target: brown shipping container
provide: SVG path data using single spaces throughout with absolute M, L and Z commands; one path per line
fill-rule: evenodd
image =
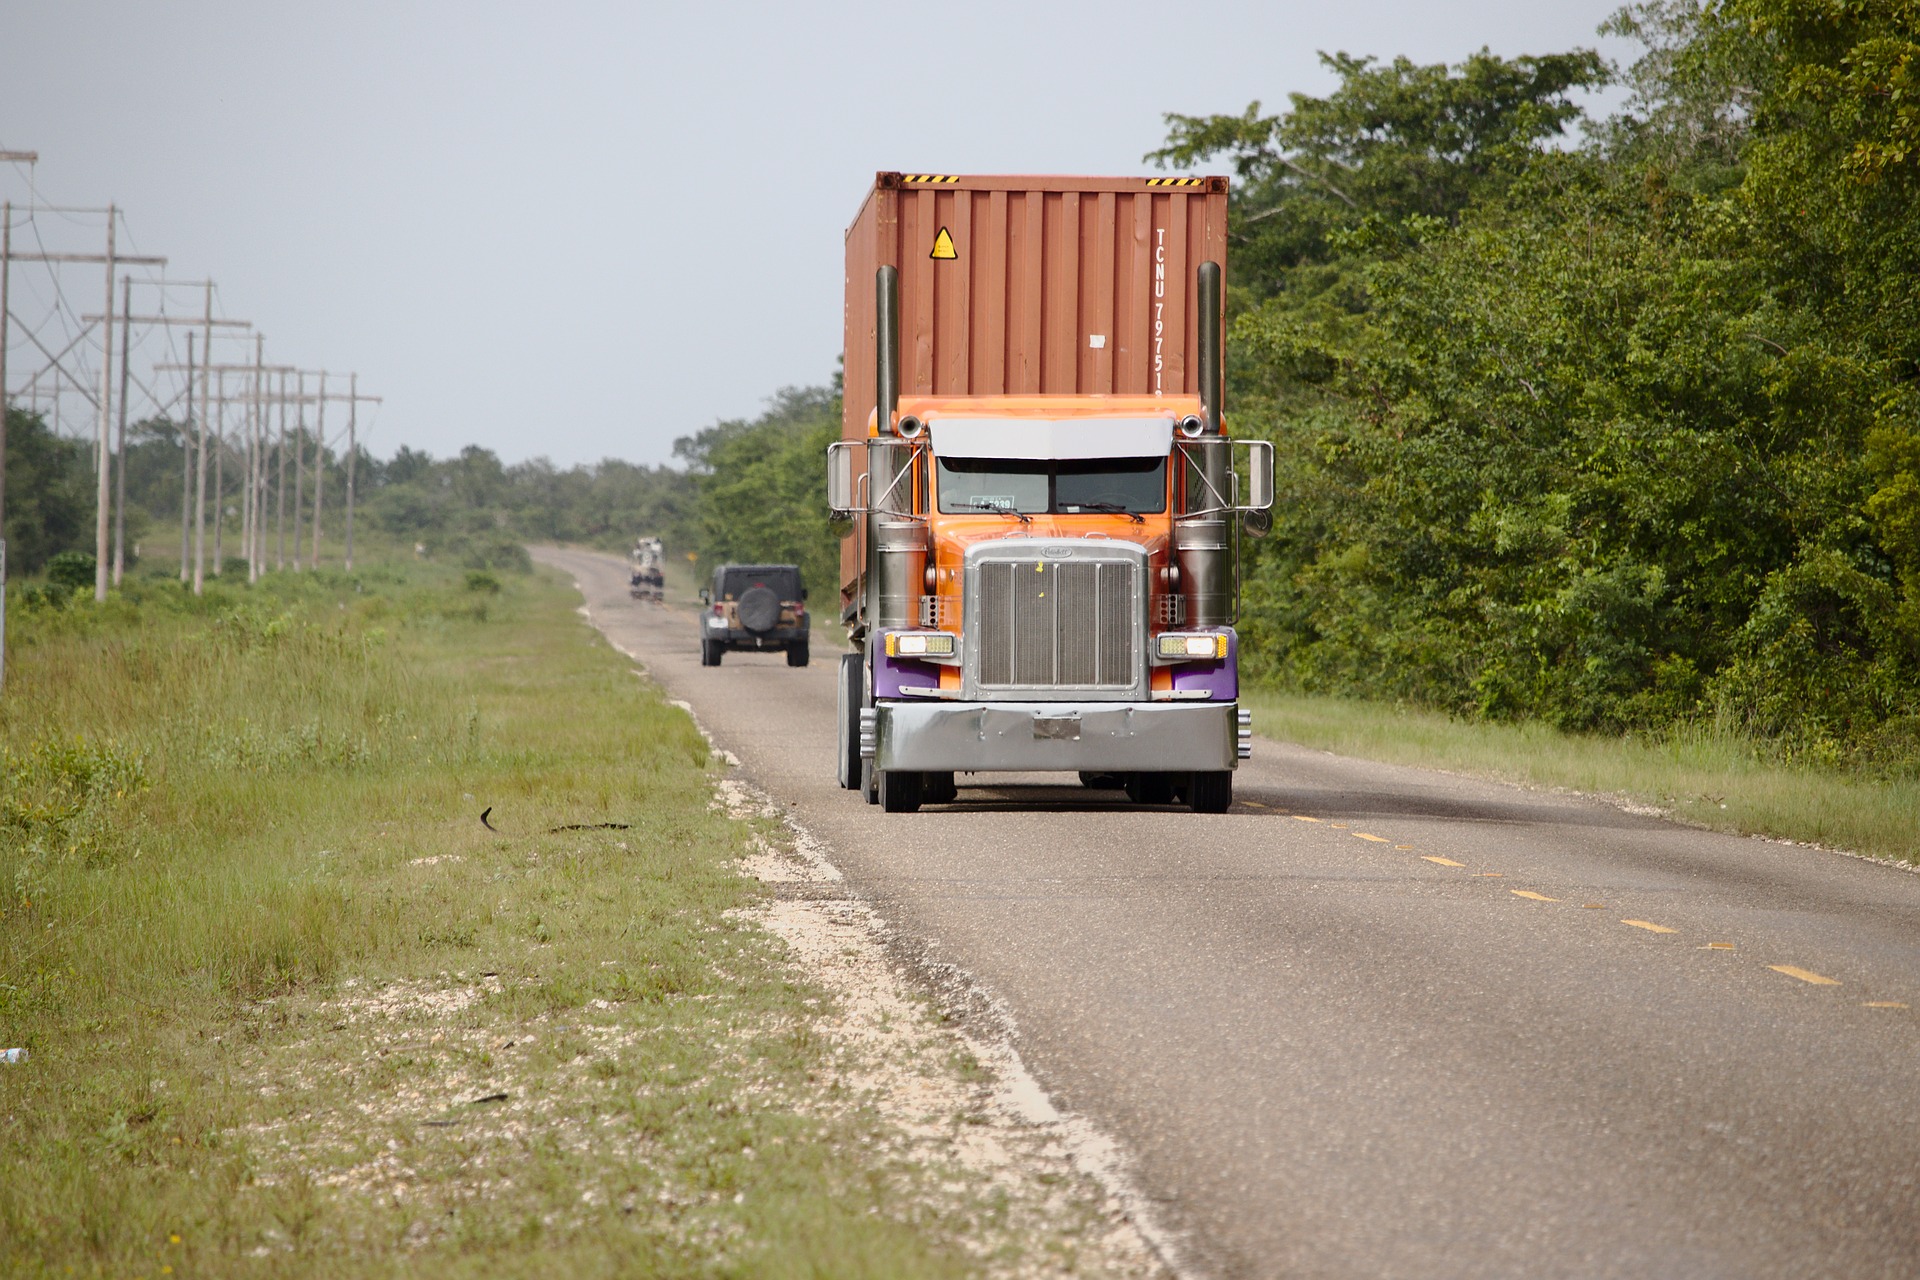
M 875 394 L 875 273 L 884 264 L 900 272 L 901 395 L 1082 394 L 1197 395 L 1196 267 L 1209 259 L 1226 268 L 1227 179 L 1220 177 L 1097 178 L 1048 176 L 956 176 L 880 172 L 846 237 L 843 438 L 865 439 Z

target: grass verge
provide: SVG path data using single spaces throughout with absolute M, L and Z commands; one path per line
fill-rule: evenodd
M 0 721 L 0 1047 L 27 1047 L 30 1061 L 0 1068 L 0 1273 L 34 1275 L 948 1276 L 973 1272 L 955 1228 L 930 1211 L 886 1126 L 858 1099 L 823 1088 L 830 1053 L 816 1030 L 822 994 L 797 978 L 777 944 L 742 913 L 756 891 L 736 870 L 751 833 L 715 807 L 707 744 L 575 616 L 576 597 L 556 580 L 399 565 L 342 574 L 279 575 L 193 600 L 165 581 L 134 585 L 103 606 L 10 610 L 7 685 Z
M 1669 812 L 1675 819 L 1719 830 L 1804 841 L 1910 863 L 1920 863 L 1920 779 L 1852 777 L 1828 769 L 1770 763 L 1751 741 L 1705 729 L 1682 730 L 1659 740 L 1572 735 L 1545 726 L 1466 722 L 1441 714 L 1354 701 L 1253 690 L 1244 697 L 1263 736 L 1368 759 L 1448 769 L 1529 785 L 1615 795 Z

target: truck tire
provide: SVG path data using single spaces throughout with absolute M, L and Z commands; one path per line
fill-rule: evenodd
M 1172 778 L 1164 772 L 1138 772 L 1125 775 L 1123 787 L 1130 801 L 1137 804 L 1164 805 L 1173 803 L 1174 793 Z
M 923 773 L 921 789 L 923 803 L 934 804 L 950 804 L 957 798 L 957 786 L 954 773 L 949 771 Z
M 755 635 L 763 635 L 778 626 L 780 611 L 780 598 L 772 589 L 764 586 L 753 586 L 740 596 L 736 609 L 740 625 Z
M 1186 787 L 1187 804 L 1194 813 L 1225 813 L 1232 803 L 1233 772 L 1229 771 L 1194 772 L 1190 777 Z
M 923 801 L 923 779 L 920 773 L 912 771 L 887 770 L 879 772 L 877 782 L 880 807 L 887 813 L 913 813 L 918 811 Z
M 810 656 L 808 640 L 800 640 L 789 644 L 786 651 L 788 667 L 805 667 L 809 665 Z
M 720 642 L 708 640 L 702 640 L 701 645 L 701 662 L 703 666 L 714 667 L 721 665 L 724 649 Z
M 1123 775 L 1114 773 L 1079 771 L 1078 780 L 1084 788 L 1099 790 L 1124 790 L 1125 780 Z
M 837 708 L 836 778 L 842 789 L 857 790 L 861 788 L 861 757 L 859 751 L 859 722 L 864 680 L 860 653 L 847 653 L 840 657 Z

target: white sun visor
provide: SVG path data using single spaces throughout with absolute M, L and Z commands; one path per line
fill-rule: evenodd
M 1172 417 L 1037 419 L 1005 418 L 961 418 L 941 416 L 929 419 L 929 435 L 937 457 L 1025 460 L 1062 460 L 1164 457 L 1171 452 L 1173 433 Z

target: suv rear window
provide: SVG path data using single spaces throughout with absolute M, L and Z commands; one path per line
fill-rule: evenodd
M 765 586 L 775 592 L 783 603 L 800 600 L 800 582 L 797 570 L 790 567 L 747 567 L 731 567 L 723 571 L 719 597 L 724 600 L 737 600 L 748 590 L 756 586 Z

